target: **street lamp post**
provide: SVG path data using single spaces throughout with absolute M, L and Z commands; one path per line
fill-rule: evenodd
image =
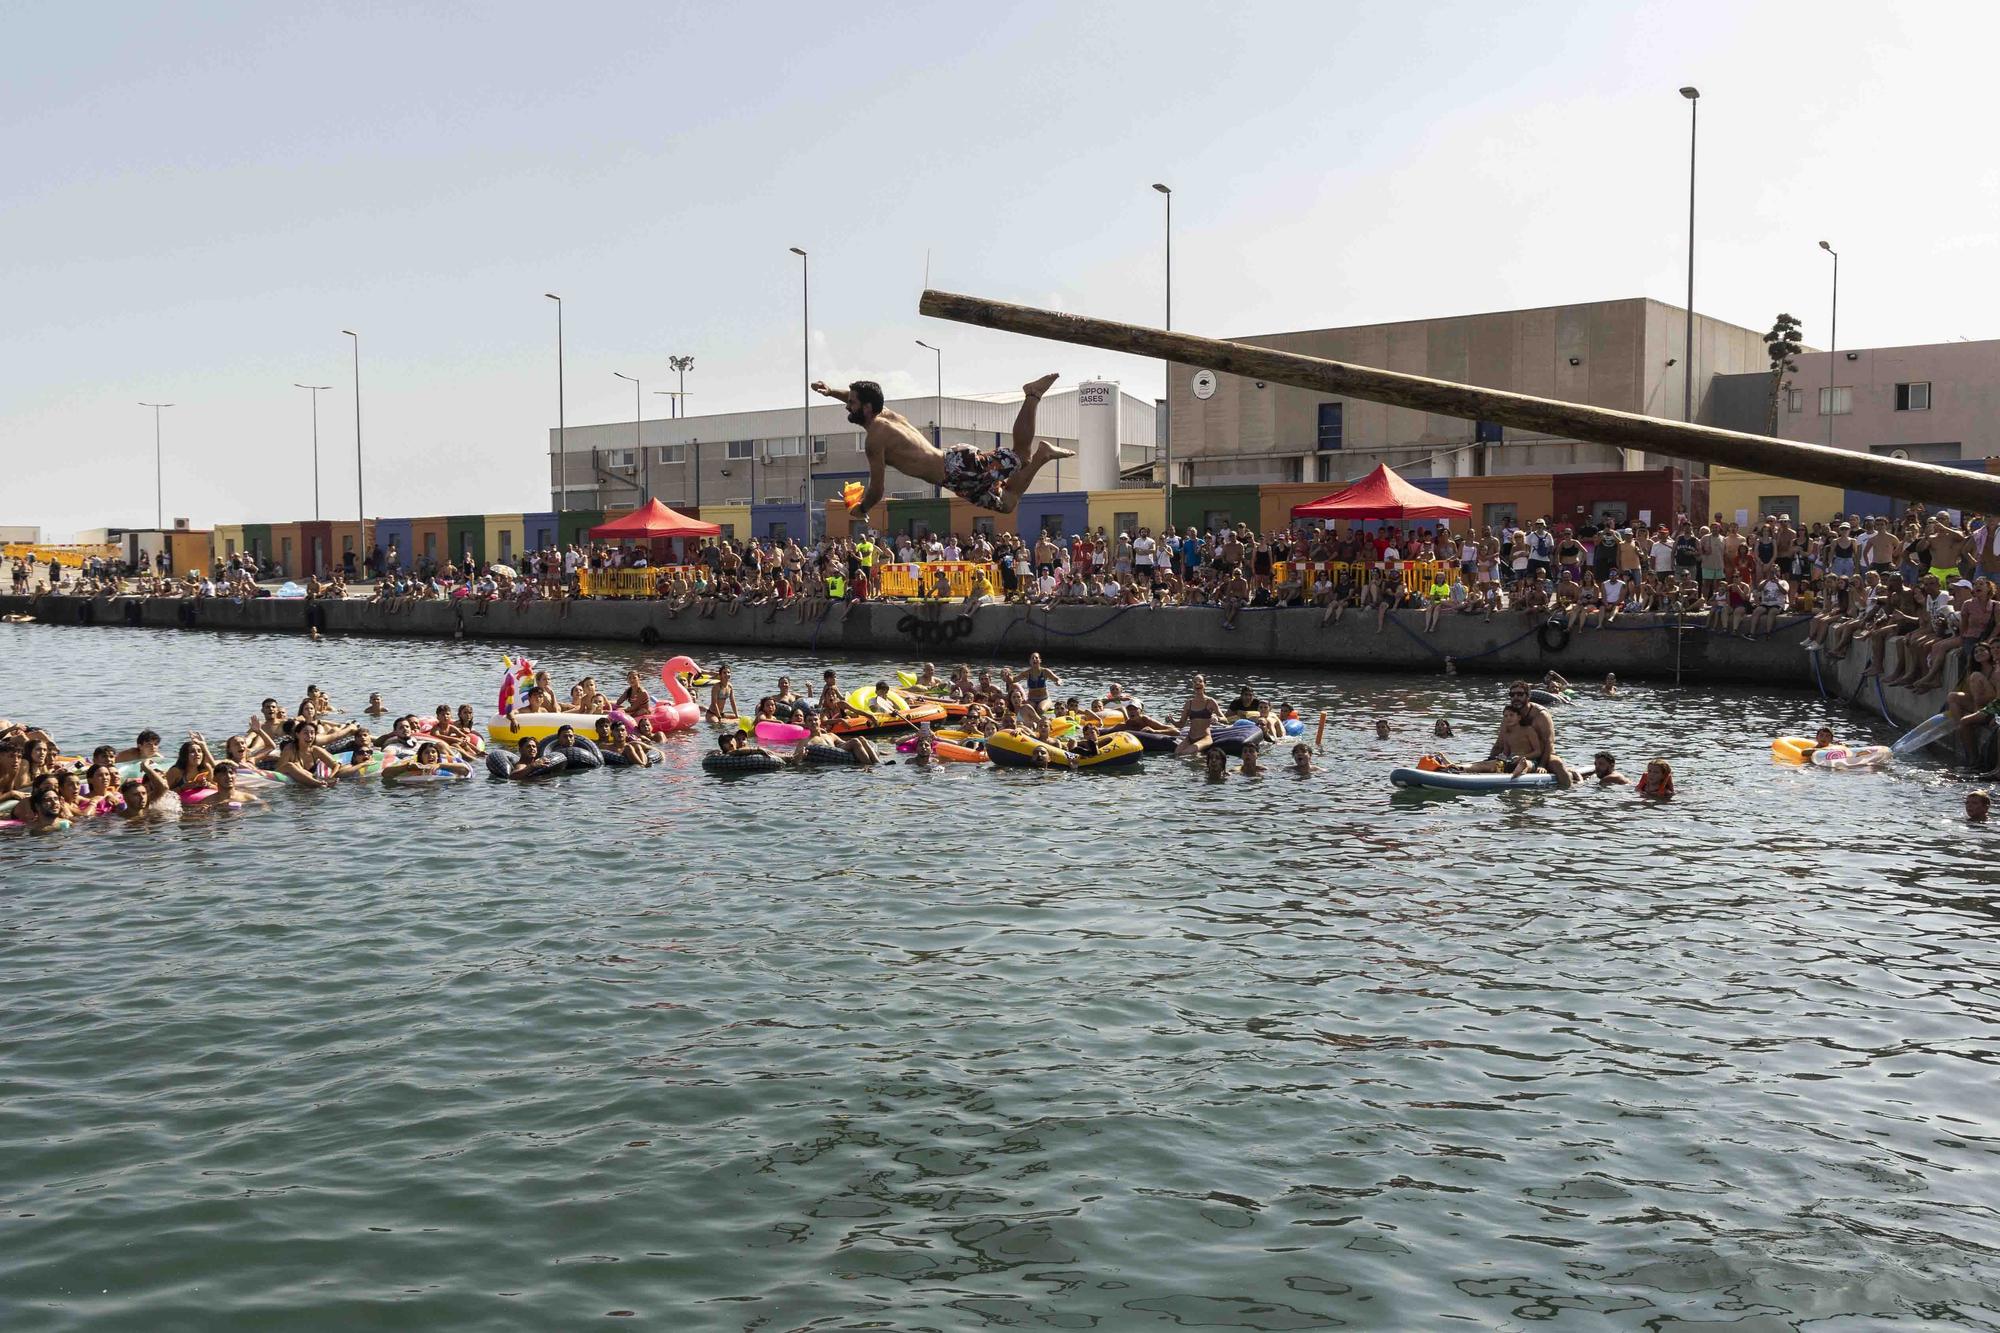
M 295 382 L 295 387 L 311 390 L 312 412 L 312 448 L 315 502 L 315 522 L 321 519 L 320 501 L 320 478 L 318 453 L 317 410 L 317 392 L 330 389 L 330 386 L 300 384 Z
M 916 345 L 935 352 L 937 384 L 934 412 L 934 445 L 942 452 L 942 350 L 918 338 Z M 934 487 L 934 498 L 941 496 L 941 487 Z
M 809 546 L 817 541 L 817 506 L 814 502 L 812 487 L 813 469 L 812 438 L 810 427 L 811 399 L 809 305 L 809 255 L 804 249 L 794 246 L 789 249 L 802 260 L 802 442 L 804 451 L 807 534 Z
M 366 525 L 363 474 L 361 404 L 359 381 L 358 334 L 350 330 L 341 331 L 352 339 L 357 478 L 357 513 L 358 528 L 356 560 L 365 572 L 369 547 Z
M 1684 386 L 1684 421 L 1692 423 L 1695 364 L 1693 356 L 1694 308 L 1694 283 L 1696 160 L 1699 90 L 1692 86 L 1684 86 L 1678 91 L 1690 103 L 1690 158 L 1689 191 L 1688 269 L 1683 362 Z M 1692 485 L 1688 460 L 1682 459 L 1680 465 L 1683 477 L 1683 510 L 1692 518 Z
M 1163 393 L 1161 410 L 1163 415 L 1162 430 L 1164 467 L 1163 498 L 1167 525 L 1171 528 L 1173 520 L 1172 502 L 1174 482 L 1171 441 L 1171 360 L 1165 363 L 1167 381 Z M 1155 182 L 1151 187 L 1165 198 L 1165 328 L 1171 332 L 1171 295 L 1172 273 L 1171 250 L 1171 210 L 1172 190 L 1167 184 Z
M 155 411 L 156 459 L 156 529 L 164 532 L 163 483 L 163 456 L 161 444 L 161 410 L 175 405 L 171 403 L 142 402 L 138 405 L 150 407 Z
M 693 505 L 698 511 L 699 501 L 698 447 L 688 452 L 693 456 L 683 465 L 689 470 L 684 473 L 684 480 L 690 471 L 693 475 Z M 670 414 L 675 414 L 682 394 L 678 391 L 654 391 L 655 396 L 667 396 L 670 400 Z M 669 357 L 670 367 L 682 358 Z M 684 485 L 684 504 L 686 489 Z M 675 365 L 673 368 L 683 369 Z
M 633 383 L 635 390 L 635 458 L 641 469 L 642 504 L 651 501 L 649 461 L 645 457 L 641 431 L 642 407 L 641 399 L 642 395 L 640 380 L 636 377 L 613 371 L 614 376 Z
M 558 512 L 566 512 L 567 506 L 566 403 L 565 398 L 563 310 L 563 298 L 553 293 L 545 293 L 546 298 L 556 302 L 558 313 L 558 387 L 559 409 L 558 450 L 559 457 L 558 474 L 559 493 L 558 498 Z
M 1827 443 L 1830 448 L 1834 445 L 1835 429 L 1835 387 L 1836 372 L 1838 291 L 1838 254 L 1826 240 L 1820 240 L 1819 247 L 1829 253 L 1833 260 L 1829 342 L 1829 364 L 1826 412 L 1827 426 Z
M 678 373 L 679 379 L 673 398 L 677 416 L 685 415 L 684 399 L 686 395 L 685 386 L 685 373 L 692 368 L 695 359 L 693 355 L 670 355 L 668 359 L 670 369 Z

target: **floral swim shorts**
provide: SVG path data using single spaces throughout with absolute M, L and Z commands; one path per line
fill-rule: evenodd
M 971 446 L 960 444 L 946 449 L 944 486 L 971 503 L 982 508 L 998 510 L 1000 496 L 1007 482 L 1020 467 L 1020 459 L 1012 447 L 1002 447 L 983 453 Z

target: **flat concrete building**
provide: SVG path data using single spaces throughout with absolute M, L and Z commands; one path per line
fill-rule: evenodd
M 803 404 L 764 410 L 647 420 L 575 425 L 549 432 L 552 509 L 598 510 L 637 505 L 647 493 L 676 509 L 709 506 L 804 506 L 807 470 L 805 429 L 811 433 L 813 506 L 838 496 L 846 481 L 865 479 L 867 465 L 860 432 L 838 402 L 816 398 L 806 427 Z M 1080 451 L 1078 458 L 1050 465 L 1036 477 L 1033 492 L 1059 492 L 1110 488 L 1123 474 L 1144 472 L 1154 453 L 1156 406 L 1102 380 L 1047 394 L 1037 414 L 1037 436 Z M 905 397 L 885 403 L 945 447 L 961 443 L 987 449 L 1009 441 L 1022 396 L 1020 390 L 992 395 Z M 888 498 L 930 498 L 932 488 L 892 471 L 885 482 Z M 1078 402 L 1085 387 L 1093 390 L 1088 406 Z M 1111 458 L 1108 441 L 1115 436 L 1118 457 Z
M 1723 377 L 1716 385 L 1717 423 L 1724 428 L 1938 464 L 1974 464 L 2000 456 L 2000 339 L 1806 353 L 1794 357 L 1798 367 L 1775 384 L 1768 371 Z
M 1300 482 L 1333 485 L 1358 478 L 1384 462 L 1410 478 L 1641 469 L 1668 461 L 1630 451 L 1220 374 L 1208 398 L 1195 397 L 1196 366 L 1175 364 L 1168 375 L 1169 426 L 1176 486 Z M 1681 418 L 1686 381 L 1684 308 L 1642 298 L 1241 338 L 1236 341 L 1415 375 L 1656 416 Z M 1762 333 L 1697 314 L 1694 327 L 1695 420 L 1709 421 L 1713 378 L 1766 366 Z

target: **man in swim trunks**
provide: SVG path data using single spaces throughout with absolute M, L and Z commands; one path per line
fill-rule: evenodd
M 1494 750 L 1495 755 L 1506 754 L 1515 757 L 1517 774 L 1530 767 L 1543 769 L 1554 776 L 1559 787 L 1567 788 L 1573 784 L 1573 776 L 1554 751 L 1552 718 L 1547 710 L 1529 699 L 1530 685 L 1524 681 L 1516 681 L 1509 688 L 1509 708 L 1517 711 L 1519 721 L 1504 720 Z
M 862 426 L 871 477 L 861 498 L 849 506 L 850 512 L 867 513 L 883 499 L 886 469 L 891 465 L 908 476 L 949 490 L 977 506 L 1002 513 L 1012 512 L 1039 470 L 1050 461 L 1073 456 L 1073 452 L 1033 438 L 1038 402 L 1057 377 L 1053 373 L 1023 385 L 1025 397 L 1013 428 L 1013 445 L 982 453 L 967 444 L 941 450 L 899 413 L 885 408 L 881 387 L 873 381 L 855 381 L 845 390 L 830 389 L 824 382 L 814 382 L 813 391 L 846 403 L 850 422 Z

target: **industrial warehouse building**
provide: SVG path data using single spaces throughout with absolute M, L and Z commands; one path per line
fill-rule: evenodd
M 635 506 L 650 497 L 714 521 L 715 509 L 755 511 L 755 517 L 735 526 L 740 533 L 765 535 L 775 521 L 797 536 L 805 533 L 807 466 L 802 407 L 585 425 L 549 430 L 552 510 L 606 510 Z M 1079 457 L 1046 467 L 1033 484 L 1036 493 L 1115 488 L 1122 473 L 1147 468 L 1155 452 L 1155 404 L 1125 393 L 1113 382 L 1094 380 L 1046 395 L 1037 414 L 1037 436 L 1079 451 Z M 1018 390 L 996 395 L 905 397 L 885 403 L 945 447 L 962 443 L 985 449 L 1008 442 L 1023 395 Z M 838 496 L 845 482 L 867 478 L 861 433 L 838 402 L 816 398 L 810 413 L 812 497 L 816 506 Z M 886 483 L 891 498 L 932 498 L 932 488 L 892 472 Z M 1101 418 L 1086 446 L 1084 420 L 1093 412 Z M 1087 408 L 1078 402 L 1087 389 L 1091 397 Z
M 1330 488 L 1361 477 L 1383 462 L 1411 478 L 1631 470 L 1664 464 L 1629 451 L 1222 374 L 1206 399 L 1195 395 L 1196 366 L 1173 365 L 1167 386 L 1175 486 L 1313 482 Z M 1684 364 L 1685 310 L 1649 299 L 1634 299 L 1235 338 L 1239 342 L 1459 383 L 1662 417 L 1681 418 L 1688 367 Z M 1762 370 L 1768 363 L 1760 332 L 1697 314 L 1694 328 L 1695 420 L 1708 421 L 1714 376 Z

